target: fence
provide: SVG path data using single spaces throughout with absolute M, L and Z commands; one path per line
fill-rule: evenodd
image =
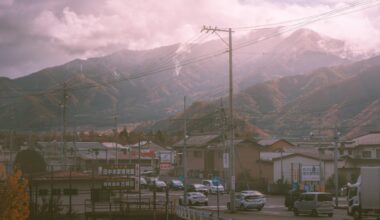
M 218 220 L 216 213 L 210 212 L 212 211 L 198 210 L 187 207 L 178 205 L 176 207 L 176 215 L 181 218 L 183 219 L 190 220 Z M 219 217 L 219 220 L 232 220 L 231 218 L 225 217 Z

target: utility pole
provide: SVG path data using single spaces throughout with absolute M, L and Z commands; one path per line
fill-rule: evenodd
M 139 192 L 139 209 L 141 209 L 141 135 L 139 135 L 138 150 L 138 184 L 139 184 L 138 188 Z
M 336 130 L 335 138 L 334 153 L 334 165 L 335 181 L 334 180 L 335 186 L 335 206 L 338 207 L 338 203 L 339 189 L 338 171 L 338 153 L 339 135 L 340 135 L 337 129 Z
M 115 148 L 115 152 L 116 168 L 118 165 L 118 151 L 117 136 L 118 131 L 117 130 L 117 116 L 115 111 L 114 122 L 114 136 Z
M 11 107 L 11 128 L 10 132 L 9 149 L 9 167 L 12 167 L 12 163 L 13 151 L 12 153 L 14 146 L 14 128 L 15 122 L 14 124 L 15 116 L 15 112 L 13 104 Z
M 66 133 L 67 121 L 66 117 L 67 107 L 67 101 L 68 97 L 67 90 L 67 84 L 65 81 L 63 84 L 63 93 L 62 110 L 62 142 L 61 157 L 62 167 L 64 167 L 65 161 L 64 163 L 65 157 L 66 141 L 65 137 Z
M 184 179 L 183 183 L 184 185 L 184 205 L 187 206 L 187 166 L 187 159 L 186 146 L 187 126 L 186 101 L 186 96 L 184 96 L 184 135 L 183 150 L 183 154 L 182 152 L 183 158 L 183 171 Z
M 228 45 L 229 59 L 229 125 L 230 141 L 229 152 L 230 184 L 230 205 L 231 203 L 230 210 L 231 212 L 235 212 L 235 160 L 234 137 L 234 132 L 233 109 L 233 79 L 232 56 L 232 30 L 231 28 L 225 29 L 220 29 L 216 27 L 212 28 L 210 25 L 209 27 L 203 26 L 201 32 L 204 31 L 208 32 L 211 31 L 212 33 L 219 32 L 228 32 L 229 38 L 228 44 L 223 40 L 224 39 L 220 39 L 227 45 Z
M 228 148 L 226 144 L 225 135 L 225 130 L 226 120 L 225 111 L 223 105 L 223 101 L 221 98 L 220 103 L 221 122 L 222 129 L 221 130 L 222 141 L 223 145 L 223 164 L 224 176 L 223 174 L 225 186 L 228 191 L 230 185 L 228 179 L 228 164 L 225 164 L 225 158 L 228 157 Z

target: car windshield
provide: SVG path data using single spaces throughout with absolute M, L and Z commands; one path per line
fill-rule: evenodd
M 195 196 L 204 197 L 204 194 L 197 192 L 192 192 L 187 194 L 190 196 Z
M 320 202 L 327 201 L 332 201 L 332 195 L 330 194 L 319 194 L 318 197 L 318 201 L 322 201 Z
M 194 184 L 194 187 L 197 188 L 204 188 L 204 185 L 200 184 Z
M 260 197 L 253 195 L 248 195 L 250 196 L 245 196 L 244 199 L 247 200 L 252 200 L 257 199 Z
M 172 180 L 173 185 L 174 184 L 181 185 L 183 183 L 181 181 L 177 180 Z
M 242 191 L 241 194 L 246 194 L 258 196 L 265 196 L 263 194 L 257 191 L 249 190 L 245 190 L 247 191 Z

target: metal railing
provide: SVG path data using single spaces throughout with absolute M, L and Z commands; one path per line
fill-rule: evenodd
M 183 219 L 190 220 L 218 220 L 217 214 L 210 211 L 203 210 L 199 210 L 183 206 L 179 205 L 177 205 L 176 208 L 176 215 L 181 218 Z M 226 217 L 219 217 L 219 220 L 232 220 L 232 218 Z

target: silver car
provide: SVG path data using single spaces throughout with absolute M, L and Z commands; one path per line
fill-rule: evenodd
M 300 214 L 307 214 L 315 216 L 317 216 L 321 214 L 325 214 L 331 217 L 333 216 L 334 208 L 332 200 L 332 196 L 330 193 L 318 192 L 308 192 L 306 193 L 302 193 L 298 200 L 296 202 L 295 200 L 293 211 L 295 216 L 298 216 Z
M 203 205 L 207 206 L 208 204 L 208 199 L 203 193 L 199 192 L 189 192 L 186 194 L 187 200 L 188 205 Z M 184 200 L 183 196 L 180 196 L 179 200 L 179 204 L 181 205 L 184 204 Z
M 252 194 L 254 193 L 247 193 L 249 194 L 241 193 L 236 195 L 235 198 L 235 206 L 236 208 L 245 210 L 248 209 L 256 209 L 260 211 L 265 206 L 266 200 L 265 196 L 262 194 L 256 191 L 258 193 Z M 229 208 L 230 208 L 230 204 L 228 201 L 227 206 Z

